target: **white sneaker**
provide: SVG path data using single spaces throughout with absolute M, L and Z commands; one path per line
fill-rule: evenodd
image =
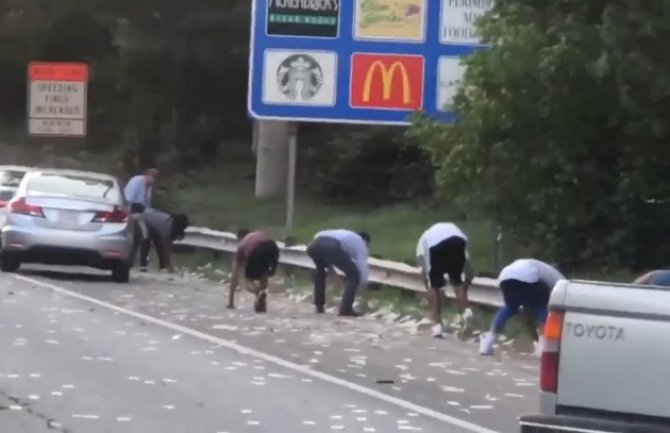
M 493 347 L 495 343 L 496 339 L 496 335 L 491 332 L 487 332 L 480 337 L 480 344 L 479 351 L 480 355 L 485 356 L 489 356 L 493 355 Z
M 466 308 L 463 313 L 461 317 L 462 321 L 461 329 L 461 333 L 471 330 L 473 326 L 474 314 L 471 308 Z
M 432 337 L 435 338 L 443 338 L 443 328 L 442 324 L 438 323 L 432 326 Z

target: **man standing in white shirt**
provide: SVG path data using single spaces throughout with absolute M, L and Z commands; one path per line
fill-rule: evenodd
M 463 326 L 462 331 L 468 327 L 473 316 L 473 312 L 469 306 L 467 291 L 474 277 L 474 271 L 467 250 L 467 236 L 454 223 L 436 223 L 423 233 L 418 242 L 416 250 L 417 261 L 422 271 L 422 277 L 427 290 L 433 324 L 432 331 L 433 338 L 441 338 L 443 334 L 443 327 L 441 313 L 441 301 L 440 292 L 446 285 L 445 274 L 447 274 L 456 294 L 458 304 L 463 313 Z
M 323 231 L 316 234 L 314 239 L 307 249 L 307 253 L 314 262 L 316 268 L 314 286 L 314 301 L 317 313 L 324 313 L 326 282 L 326 271 L 330 268 L 334 273 L 334 268 L 341 270 L 345 275 L 345 287 L 341 303 L 339 315 L 355 317 L 361 315 L 352 308 L 357 290 L 361 290 L 367 285 L 369 270 L 368 260 L 370 236 L 365 232 L 357 233 L 349 230 L 337 229 Z
M 535 314 L 537 331 L 539 339 L 536 349 L 536 354 L 541 353 L 543 341 L 541 336 L 548 313 L 548 305 L 551 292 L 558 281 L 565 278 L 562 273 L 550 265 L 541 261 L 533 259 L 518 259 L 510 264 L 501 271 L 498 278 L 499 286 L 502 291 L 505 305 L 498 310 L 494 318 L 491 331 L 483 336 L 480 341 L 480 355 L 492 355 L 495 342 L 503 330 L 507 320 L 517 313 L 520 307 L 523 307 L 526 313 Z

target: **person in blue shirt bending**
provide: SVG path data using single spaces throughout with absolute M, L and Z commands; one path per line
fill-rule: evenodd
M 362 315 L 355 311 L 353 306 L 357 290 L 363 291 L 367 284 L 369 271 L 368 259 L 369 253 L 368 247 L 370 240 L 369 234 L 365 232 L 357 233 L 349 230 L 337 229 L 322 231 L 316 234 L 314 239 L 307 249 L 307 254 L 313 261 L 316 268 L 314 286 L 314 301 L 317 313 L 324 313 L 327 268 L 334 273 L 336 268 L 343 272 L 345 276 L 345 287 L 340 308 L 339 315 L 356 317 Z
M 649 285 L 670 287 L 670 270 L 656 270 L 647 273 L 637 278 L 633 283 L 637 285 Z

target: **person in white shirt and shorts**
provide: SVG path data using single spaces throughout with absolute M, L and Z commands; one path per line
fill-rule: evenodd
M 417 261 L 422 271 L 422 277 L 426 286 L 433 324 L 432 335 L 436 338 L 441 338 L 444 331 L 441 314 L 441 300 L 440 291 L 447 285 L 446 275 L 453 286 L 458 304 L 462 311 L 463 324 L 461 332 L 465 331 L 470 324 L 474 314 L 469 306 L 467 291 L 474 277 L 474 273 L 467 249 L 467 237 L 459 227 L 452 223 L 436 223 L 423 233 L 418 242 L 416 252 Z

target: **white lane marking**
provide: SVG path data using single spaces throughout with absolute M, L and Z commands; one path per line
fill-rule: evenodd
M 423 415 L 475 433 L 498 433 L 497 431 L 436 411 L 396 397 L 391 396 L 367 387 L 338 378 L 286 360 L 236 343 L 158 318 L 141 313 L 100 300 L 36 279 L 20 275 L 13 275 L 16 279 L 52 290 L 57 293 L 91 303 L 144 321 L 159 326 L 233 350 L 243 355 L 247 355 L 321 380 L 329 383 L 341 386 L 350 390 Z
M 569 432 L 584 433 L 607 433 L 603 430 L 597 430 L 581 428 L 572 427 L 555 425 L 521 421 L 520 423 L 522 426 L 535 427 L 552 430 Z
M 91 414 L 73 414 L 73 418 L 80 419 L 98 419 L 100 418 L 99 415 Z

